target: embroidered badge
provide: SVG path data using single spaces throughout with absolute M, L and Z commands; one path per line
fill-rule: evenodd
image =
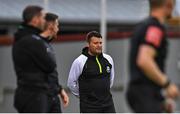
M 108 65 L 106 68 L 107 73 L 110 73 L 111 71 L 110 67 Z

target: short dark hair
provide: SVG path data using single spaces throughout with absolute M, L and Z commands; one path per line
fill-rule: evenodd
M 23 20 L 25 23 L 29 23 L 32 19 L 33 17 L 39 15 L 43 9 L 42 7 L 33 5 L 31 5 L 27 6 L 23 11 L 23 15 L 22 13 L 23 19 Z
M 52 21 L 54 21 L 59 18 L 58 15 L 57 15 L 53 13 L 46 13 L 45 19 L 47 22 Z
M 88 33 L 86 37 L 86 41 L 89 43 L 92 37 L 102 38 L 101 34 L 96 31 L 92 31 Z
M 162 6 L 166 1 L 167 0 L 149 0 L 150 6 L 151 9 L 158 8 Z

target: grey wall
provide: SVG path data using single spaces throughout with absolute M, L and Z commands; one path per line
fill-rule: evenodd
M 127 63 L 128 47 L 129 43 L 127 38 L 123 40 L 109 40 L 107 43 L 107 53 L 111 55 L 113 57 L 115 65 L 115 81 L 114 85 L 112 89 L 113 98 L 115 103 L 116 111 L 119 112 L 130 112 L 125 100 L 124 93 L 125 92 L 128 78 Z M 14 90 L 16 87 L 16 80 L 12 62 L 11 55 L 11 46 L 0 46 L 0 112 L 16 112 L 14 108 L 13 107 L 13 100 Z M 80 53 L 85 44 L 84 42 L 64 42 L 62 43 L 57 43 L 53 44 L 54 49 L 55 49 L 58 67 L 59 77 L 59 82 L 66 88 L 66 84 L 70 67 L 74 59 L 79 56 Z M 180 72 L 177 67 L 178 56 L 180 56 L 180 43 L 180 39 L 171 39 L 170 41 L 169 54 L 167 62 L 167 73 L 170 79 L 177 83 L 178 84 L 180 84 L 179 79 L 180 81 Z M 69 93 L 68 93 L 70 97 L 70 102 L 71 100 L 69 107 L 68 107 L 64 109 L 63 107 L 63 112 L 79 112 L 79 103 L 78 99 Z M 177 101 L 177 106 L 176 111 L 180 110 L 180 101 Z M 121 88 L 124 87 L 123 91 L 119 88 Z

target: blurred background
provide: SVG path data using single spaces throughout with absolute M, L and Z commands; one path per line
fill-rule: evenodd
M 21 16 L 23 9 L 28 5 L 39 5 L 43 7 L 48 11 L 58 14 L 60 17 L 60 31 L 57 38 L 52 44 L 56 53 L 56 57 L 57 61 L 59 76 L 59 82 L 67 89 L 66 84 L 70 67 L 74 59 L 81 54 L 81 50 L 85 45 L 85 37 L 88 32 L 94 30 L 101 32 L 103 36 L 104 46 L 104 51 L 112 56 L 114 60 L 115 64 L 115 78 L 114 85 L 112 89 L 113 98 L 115 103 L 116 112 L 123 113 L 127 113 L 131 112 L 126 102 L 125 97 L 125 92 L 127 87 L 128 75 L 128 70 L 127 68 L 128 64 L 129 40 L 131 36 L 132 32 L 134 28 L 137 23 L 145 18 L 149 15 L 149 5 L 148 0 L 0 0 L 0 112 L 5 113 L 11 113 L 16 112 L 13 106 L 14 93 L 16 86 L 16 78 L 12 62 L 12 57 L 11 52 L 13 40 L 13 35 L 21 21 L 22 21 Z M 167 23 L 168 31 L 168 35 L 170 43 L 166 70 L 169 77 L 172 81 L 179 85 L 180 85 L 180 16 L 180 0 L 176 0 L 176 7 L 173 14 L 174 18 Z M 70 102 L 69 107 L 65 108 L 62 107 L 63 112 L 70 112 L 79 113 L 79 100 L 75 97 L 68 91 L 70 98 Z M 176 105 L 175 112 L 180 112 L 180 100 L 176 100 Z

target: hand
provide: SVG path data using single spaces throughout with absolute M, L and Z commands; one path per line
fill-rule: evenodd
M 174 84 L 170 84 L 165 90 L 166 97 L 169 98 L 170 98 L 174 99 L 178 97 L 180 93 L 177 86 Z
M 69 98 L 67 94 L 64 89 L 62 89 L 60 95 L 60 96 L 62 100 L 64 108 L 65 107 L 67 107 L 69 103 Z
M 173 113 L 173 112 L 176 107 L 175 101 L 173 99 L 169 98 L 167 98 L 164 103 L 163 106 L 166 114 L 167 113 Z

